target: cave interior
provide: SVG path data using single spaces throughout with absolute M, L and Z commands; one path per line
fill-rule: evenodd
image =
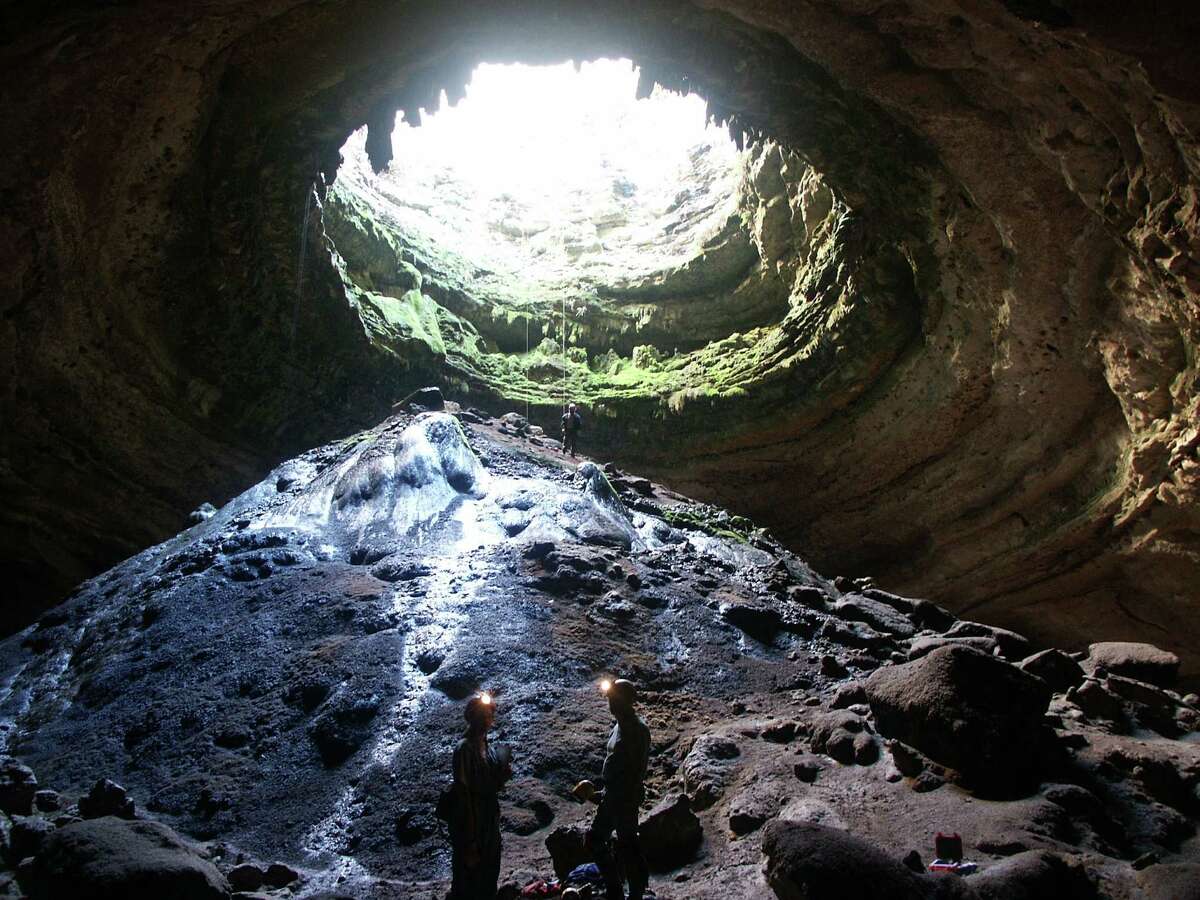
M 88 879 L 86 841 L 59 837 L 114 810 L 95 779 L 119 779 L 153 817 L 210 846 L 183 865 L 220 897 L 237 890 L 236 858 L 284 864 L 289 895 L 410 896 L 448 884 L 449 858 L 432 812 L 437 779 L 394 772 L 447 753 L 464 699 L 494 689 L 504 738 L 518 747 L 567 723 L 566 750 L 527 753 L 503 807 L 507 879 L 569 860 L 569 776 L 601 761 L 596 679 L 632 675 L 644 688 L 653 744 L 646 834 L 695 826 L 704 850 L 654 849 L 651 869 L 678 875 L 658 896 L 781 896 L 851 897 L 820 879 L 851 853 L 901 896 L 943 896 L 935 878 L 894 867 L 910 846 L 901 829 L 960 822 L 983 869 L 962 897 L 1054 890 L 1067 897 L 1191 897 L 1200 881 L 1200 699 L 1200 315 L 1200 12 L 1178 0 L 1140 16 L 1113 0 L 573 2 L 220 1 L 174 12 L 152 0 L 49 8 L 16 0 L 1 15 L 8 164 L 0 175 L 5 376 L 0 464 L 6 602 L 0 615 L 0 722 L 3 891 L 41 897 Z M 30 807 L 23 762 L 78 803 Z M 962 751 L 921 699 L 941 689 L 961 713 Z M 578 458 L 558 446 L 566 403 L 583 412 Z M 559 654 L 549 668 L 527 651 L 531 643 Z

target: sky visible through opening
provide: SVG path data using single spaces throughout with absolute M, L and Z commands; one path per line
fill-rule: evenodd
M 574 66 L 479 65 L 460 103 L 422 112 L 419 128 L 398 117 L 393 134 L 393 160 L 379 177 L 372 174 L 364 152 L 365 130 L 354 134 L 343 149 L 347 162 L 338 183 L 353 189 L 425 259 L 456 273 L 480 295 L 523 305 L 568 296 L 597 296 L 609 286 L 648 278 L 686 263 L 735 215 L 744 160 L 725 128 L 708 122 L 705 100 L 656 88 L 649 98 L 636 99 L 638 72 L 629 60 L 598 60 Z
M 524 197 L 584 190 L 617 172 L 639 188 L 686 179 L 692 149 L 701 144 L 718 146 L 731 164 L 737 152 L 725 129 L 707 122 L 706 102 L 697 95 L 679 95 L 656 87 L 649 100 L 636 100 L 638 73 L 631 61 L 603 59 L 581 63 L 544 66 L 482 64 L 475 69 L 464 98 L 453 107 L 444 102 L 438 111 L 423 111 L 420 129 L 399 120 L 393 136 L 395 167 L 439 165 L 453 169 L 459 178 L 492 195 L 507 194 Z

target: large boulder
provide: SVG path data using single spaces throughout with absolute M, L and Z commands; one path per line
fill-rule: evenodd
M 915 873 L 871 844 L 844 831 L 809 822 L 775 819 L 764 828 L 762 846 L 766 859 L 765 873 L 767 882 L 779 900 L 920 900 L 930 894 L 929 879 Z
M 877 670 L 866 680 L 865 689 L 880 732 L 914 747 L 935 761 L 958 771 L 968 785 L 989 793 L 1006 793 L 1027 785 L 1035 771 L 1044 732 L 1043 717 L 1051 695 L 1046 683 L 999 659 L 960 644 L 937 648 L 919 660 Z
M 106 817 L 66 825 L 47 836 L 30 874 L 28 892 L 33 900 L 146 900 L 225 900 L 231 887 L 214 865 L 201 857 L 196 849 L 164 824 L 148 821 L 133 821 Z
M 1163 687 L 1171 687 L 1176 681 L 1180 664 L 1179 658 L 1174 654 L 1146 643 L 1126 642 L 1099 642 L 1090 645 L 1085 667 L 1094 673 L 1101 670 Z

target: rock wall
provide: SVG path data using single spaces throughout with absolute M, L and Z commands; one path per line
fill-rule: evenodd
M 662 85 L 697 89 L 736 130 L 772 138 L 810 166 L 851 211 L 832 245 L 838 289 L 824 296 L 822 341 L 806 355 L 784 317 L 754 378 L 755 394 L 627 398 L 619 428 L 597 428 L 599 447 L 757 517 L 828 570 L 873 571 L 882 581 L 1060 643 L 1134 634 L 1185 652 L 1196 645 L 1197 346 L 1200 239 L 1197 205 L 1197 14 L 1187 2 L 1168 2 L 1136 20 L 1117 3 L 808 2 L 395 4 L 372 0 L 227 0 L 179 11 L 146 1 L 103 7 L 8 3 L 1 67 L 9 86 L 0 107 L 12 135 L 1 177 L 4 294 L 0 342 L 4 355 L 1 535 L 15 596 L 10 627 L 53 602 L 80 577 L 175 529 L 193 504 L 226 496 L 287 452 L 373 420 L 398 391 L 437 373 L 438 360 L 404 359 L 372 344 L 329 254 L 320 213 L 344 138 L 365 122 L 372 161 L 382 166 L 394 111 L 425 105 L 444 86 L 453 94 L 475 61 L 629 55 Z

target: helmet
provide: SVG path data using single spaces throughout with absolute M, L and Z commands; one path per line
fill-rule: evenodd
M 483 719 L 489 710 L 494 711 L 494 701 L 490 694 L 486 692 L 481 692 L 470 699 L 464 709 L 464 717 L 467 722 L 472 724 Z
M 613 701 L 625 706 L 632 707 L 638 699 L 636 687 L 631 681 L 624 679 L 618 679 L 613 681 L 605 693 Z

